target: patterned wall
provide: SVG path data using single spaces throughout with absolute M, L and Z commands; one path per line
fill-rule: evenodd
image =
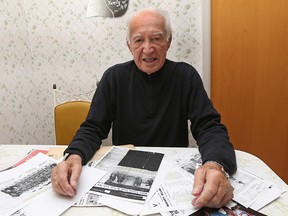
M 88 91 L 95 87 L 95 83 L 100 79 L 104 71 L 111 65 L 131 59 L 131 55 L 125 43 L 127 18 L 135 12 L 145 7 L 160 7 L 170 12 L 173 31 L 173 42 L 168 54 L 169 59 L 185 61 L 192 64 L 199 72 L 202 77 L 203 73 L 202 68 L 203 64 L 202 53 L 202 23 L 201 19 L 202 7 L 202 0 L 175 0 L 171 1 L 157 0 L 130 0 L 128 9 L 123 16 L 115 18 L 92 17 L 86 18 L 87 1 L 55 0 L 40 1 L 36 0 L 0 0 L 0 72 L 1 76 L 0 83 L 0 99 L 1 103 L 0 110 L 0 143 L 29 144 L 54 144 L 53 99 L 53 92 L 52 87 L 54 83 L 63 91 L 74 92 Z

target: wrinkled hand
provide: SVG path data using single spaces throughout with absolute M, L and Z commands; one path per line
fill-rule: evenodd
M 78 155 L 70 155 L 67 160 L 60 163 L 55 167 L 52 170 L 51 181 L 52 179 L 52 186 L 54 190 L 55 191 L 60 194 L 63 195 L 69 196 L 73 196 L 77 194 L 77 188 L 78 180 L 79 180 L 82 169 L 82 160 L 80 156 Z
M 193 206 L 197 208 L 206 207 L 215 208 L 219 208 L 223 206 L 233 199 L 233 188 L 230 184 L 229 180 L 226 177 L 224 173 L 221 169 L 221 167 L 216 164 L 209 162 L 207 162 L 196 170 L 194 174 L 194 182 L 192 194 L 195 198 L 192 201 Z

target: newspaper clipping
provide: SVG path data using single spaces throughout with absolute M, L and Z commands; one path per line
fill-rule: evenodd
M 107 195 L 129 200 L 129 201 L 140 202 L 144 203 L 146 199 L 155 178 L 160 165 L 163 158 L 164 154 L 155 152 L 140 151 L 136 150 L 131 150 L 114 147 L 104 156 L 104 158 L 95 165 L 96 168 L 101 169 L 108 173 L 90 190 L 91 193 L 95 192 L 97 194 Z

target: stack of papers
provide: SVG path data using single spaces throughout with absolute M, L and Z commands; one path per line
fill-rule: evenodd
M 256 176 L 251 174 L 243 169 L 238 168 L 237 172 L 229 178 L 231 184 L 234 189 L 234 196 L 233 200 L 247 208 L 250 208 L 256 211 L 258 211 L 265 206 L 277 198 L 281 196 L 281 194 L 286 191 L 275 185 L 270 182 L 263 180 Z
M 281 196 L 281 194 L 286 191 L 272 183 L 264 180 L 242 169 L 238 168 L 237 172 L 229 178 L 230 183 L 234 189 L 234 195 L 233 202 L 226 205 L 230 209 L 236 205 L 235 202 L 242 205 L 246 209 L 248 210 L 248 208 L 253 210 L 258 211 L 262 208 L 276 199 Z M 202 164 L 201 158 L 198 150 L 194 149 L 190 151 L 181 152 L 166 158 L 165 159 L 176 166 L 186 170 L 189 174 L 193 175 L 195 170 Z M 182 215 L 181 211 L 184 215 L 188 213 L 191 214 L 191 208 L 185 209 L 175 208 L 178 212 L 173 212 L 173 215 Z M 171 215 L 166 213 L 161 215 Z M 187 180 L 187 184 L 189 183 Z
M 50 178 L 51 169 L 56 165 L 56 160 L 53 159 L 41 153 L 39 153 L 31 159 L 26 162 L 19 164 L 18 166 L 14 166 L 4 171 L 0 172 L 0 215 L 9 215 L 31 203 L 37 196 L 45 191 L 51 187 Z
M 91 194 L 98 194 L 97 199 L 99 205 L 106 205 L 130 215 L 148 215 L 157 213 L 161 213 L 163 215 L 189 215 L 197 212 L 199 209 L 194 208 L 191 203 L 193 197 L 191 194 L 194 178 L 194 172 L 202 163 L 201 156 L 197 149 L 189 149 L 189 151 L 180 152 L 171 156 L 166 156 L 162 162 L 152 187 L 150 189 L 149 193 L 145 195 L 145 202 L 134 202 L 138 200 L 123 200 L 121 196 L 109 197 L 110 190 L 108 190 L 108 194 L 95 190 L 95 187 L 87 193 L 87 196 L 91 196 Z M 250 208 L 257 211 L 277 198 L 285 191 L 270 182 L 265 181 L 239 168 L 236 174 L 230 177 L 229 181 L 234 188 L 234 201 L 240 204 L 246 208 Z M 101 161 L 103 162 L 91 162 L 90 165 L 99 168 L 104 164 L 108 167 L 113 167 L 121 160 L 128 150 L 126 149 L 119 149 L 114 147 Z M 226 208 L 231 208 L 237 204 L 233 202 L 226 206 L 229 206 Z M 107 183 L 107 177 L 106 177 L 102 183 L 106 181 Z M 111 160 L 115 163 L 106 162 Z M 110 159 L 114 157 L 114 161 Z M 102 169 L 106 170 L 109 168 L 104 168 Z M 85 200 L 89 200 L 87 197 Z M 116 155 L 112 157 L 111 155 Z
M 106 205 L 130 215 L 140 215 L 142 210 L 145 206 L 146 201 L 149 197 L 148 196 L 151 192 L 156 190 L 156 185 L 160 176 L 159 173 L 163 166 L 162 161 L 164 154 L 155 152 L 132 150 L 124 148 L 112 147 L 110 151 L 99 161 L 90 163 L 87 165 L 107 172 L 107 174 L 95 184 L 82 200 L 82 203 L 86 201 L 94 194 L 98 195 L 98 197 L 93 196 L 98 200 L 96 205 Z M 79 201 L 76 205 L 80 205 Z
M 197 149 L 191 149 L 170 155 L 156 152 L 133 150 L 125 148 L 113 147 L 99 160 L 89 162 L 83 169 L 80 179 L 76 196 L 72 198 L 59 195 L 51 189 L 51 169 L 57 164 L 56 160 L 39 152 L 28 160 L 0 173 L 0 215 L 23 215 L 28 216 L 41 215 L 48 216 L 59 215 L 72 206 L 107 206 L 130 215 L 142 215 L 159 214 L 166 216 L 202 215 L 210 209 L 204 208 L 199 210 L 193 207 L 191 202 L 194 197 L 191 195 L 194 179 L 194 172 L 202 164 L 201 157 Z M 235 210 L 242 213 L 250 209 L 259 210 L 280 196 L 285 191 L 270 182 L 265 181 L 240 168 L 229 180 L 234 189 L 234 201 L 219 210 L 223 212 Z
M 33 216 L 48 216 L 59 215 L 80 199 L 99 179 L 103 177 L 106 172 L 99 170 L 95 170 L 94 168 L 84 167 L 80 178 L 77 193 L 77 195 L 72 198 L 59 195 L 51 189 L 51 171 L 54 166 L 56 166 L 57 161 L 54 159 L 42 153 L 39 153 L 20 165 L 5 171 L 0 172 L 0 216 L 12 215 L 14 216 L 18 215 Z

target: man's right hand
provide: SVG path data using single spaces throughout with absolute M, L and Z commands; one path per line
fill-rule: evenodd
M 78 180 L 79 180 L 82 169 L 82 160 L 80 156 L 78 155 L 70 155 L 67 160 L 60 163 L 55 167 L 52 170 L 51 180 L 53 189 L 58 193 L 62 195 L 71 196 L 71 197 L 77 194 L 77 190 Z

